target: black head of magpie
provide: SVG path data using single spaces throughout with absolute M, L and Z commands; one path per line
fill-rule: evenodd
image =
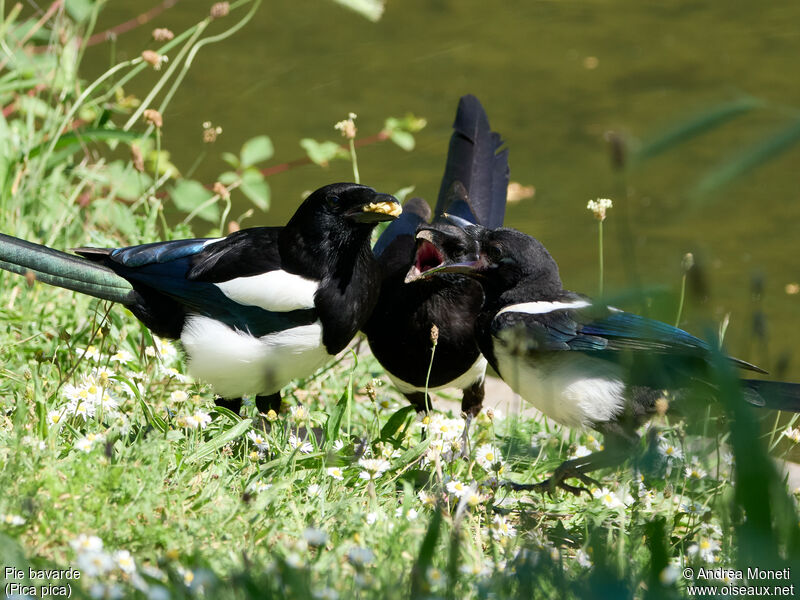
M 407 285 L 403 282 L 409 269 L 415 264 L 421 267 L 437 259 L 435 246 L 422 246 L 415 251 L 415 235 L 417 228 L 429 224 L 432 210 L 423 199 L 414 198 L 406 202 L 402 216 L 389 226 L 376 243 L 375 252 L 383 269 L 380 297 L 371 317 L 364 328 L 371 350 L 398 388 L 419 411 L 427 409 L 427 391 L 456 386 L 463 390 L 462 409 L 468 419 L 480 412 L 484 395 L 483 383 L 486 361 L 481 355 L 474 337 L 474 323 L 483 300 L 483 293 L 479 284 L 456 273 Z M 507 150 L 499 151 L 503 143 L 498 133 L 492 132 L 484 109 L 475 96 L 463 96 L 459 102 L 437 203 L 432 215 L 438 224 L 446 210 L 472 222 L 495 228 L 502 224 L 509 176 Z M 431 332 L 434 324 L 438 330 L 438 339 L 434 353 Z
M 550 417 L 570 427 L 592 427 L 604 433 L 607 445 L 602 451 L 563 463 L 548 482 L 524 487 L 550 491 L 556 485 L 575 493 L 581 490 L 563 482 L 568 477 L 575 477 L 585 483 L 593 483 L 585 474 L 594 469 L 617 464 L 627 457 L 638 440 L 637 427 L 645 420 L 662 410 L 664 390 L 670 390 L 678 405 L 694 382 L 707 374 L 712 351 L 706 342 L 673 326 L 592 302 L 588 297 L 563 289 L 555 260 L 539 241 L 514 229 L 487 229 L 457 218 L 450 220 L 461 227 L 418 232 L 418 245 L 434 244 L 440 261 L 431 260 L 421 272 L 411 268 L 409 279 L 436 277 L 437 273 L 459 272 L 480 281 L 486 298 L 476 323 L 476 334 L 481 350 L 504 380 L 520 395 Z M 800 412 L 800 385 L 781 382 L 744 380 L 745 396 L 756 405 Z M 730 358 L 739 367 L 764 373 L 761 369 L 743 361 Z
M 75 251 L 90 262 L 8 236 L 0 237 L 0 266 L 19 272 L 28 268 L 44 281 L 125 304 L 150 329 L 160 336 L 181 339 L 192 375 L 211 384 L 219 396 L 231 400 L 225 405 L 238 411 L 242 394 L 255 394 L 258 407 L 264 412 L 280 405 L 279 390 L 293 379 L 306 377 L 346 347 L 367 318 L 377 300 L 380 272 L 370 248 L 370 235 L 376 223 L 396 218 L 402 210 L 396 199 L 364 185 L 337 183 L 318 189 L 305 199 L 285 227 L 258 227 L 242 230 L 223 238 L 176 240 L 123 248 L 80 248 Z

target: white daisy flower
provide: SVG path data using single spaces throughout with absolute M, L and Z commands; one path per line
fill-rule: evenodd
M 513 536 L 516 532 L 515 527 L 502 515 L 495 515 L 491 525 L 493 536 L 496 540 Z
M 187 401 L 189 397 L 187 393 L 183 390 L 175 390 L 170 394 L 169 401 L 175 403 L 179 403 Z
M 343 480 L 343 473 L 340 467 L 328 467 L 327 470 L 327 474 L 331 477 L 338 480 Z
M 476 462 L 486 471 L 497 471 L 499 467 L 503 464 L 502 456 L 498 448 L 489 444 L 483 444 L 477 448 L 476 455 Z
M 593 496 L 598 499 L 600 499 L 604 506 L 614 509 L 619 508 L 623 508 L 625 505 L 621 499 L 612 491 L 605 487 L 599 490 L 593 490 Z
M 25 519 L 19 515 L 11 514 L 6 514 L 0 513 L 0 523 L 7 525 L 14 526 L 19 526 L 25 524 Z
M 113 559 L 119 569 L 128 574 L 134 573 L 136 569 L 135 562 L 129 551 L 125 550 L 118 550 L 113 555 Z
M 715 552 L 720 551 L 720 544 L 716 541 L 708 537 L 701 537 L 698 542 L 688 547 L 687 552 L 690 556 L 698 556 L 703 560 L 707 562 L 714 562 L 715 558 Z
M 358 462 L 359 466 L 361 466 L 363 470 L 359 475 L 360 479 L 371 480 L 378 479 L 385 471 L 389 469 L 391 465 L 387 460 L 380 458 L 361 458 Z
M 256 446 L 260 450 L 265 450 L 265 451 L 269 449 L 269 443 L 267 439 L 263 433 L 258 431 L 250 431 L 246 434 L 252 444 Z
M 109 358 L 113 362 L 117 362 L 121 364 L 126 364 L 131 361 L 134 357 L 129 351 L 123 349 L 119 350 L 113 355 Z
M 93 535 L 89 536 L 85 534 L 81 534 L 77 537 L 69 542 L 70 546 L 78 553 L 93 552 L 100 552 L 103 548 L 103 541 L 98 537 Z
M 457 480 L 452 479 L 446 484 L 446 488 L 448 492 L 454 495 L 460 499 L 470 488 L 462 482 Z
M 289 446 L 293 449 L 298 449 L 302 453 L 310 453 L 313 451 L 313 447 L 310 442 L 301 440 L 298 436 L 294 434 L 290 434 L 288 441 Z

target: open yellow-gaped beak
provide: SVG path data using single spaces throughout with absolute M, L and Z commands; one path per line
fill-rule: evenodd
M 399 217 L 402 212 L 402 208 L 400 204 L 396 202 L 374 202 L 366 205 L 362 208 L 362 212 L 369 212 L 388 215 L 394 217 Z

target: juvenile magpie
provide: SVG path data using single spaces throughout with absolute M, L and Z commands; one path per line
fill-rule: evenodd
M 479 284 L 470 278 L 454 274 L 404 284 L 408 268 L 420 270 L 431 261 L 437 262 L 441 257 L 434 245 L 424 245 L 415 255 L 415 232 L 420 225 L 427 225 L 432 213 L 428 204 L 419 197 L 406 202 L 402 215 L 387 227 L 373 249 L 384 272 L 378 302 L 364 328 L 371 350 L 395 385 L 418 411 L 427 410 L 426 381 L 428 391 L 457 387 L 463 389 L 462 410 L 469 419 L 480 412 L 484 395 L 483 382 L 486 366 L 474 336 L 474 322 L 483 301 L 483 292 Z M 493 228 L 502 225 L 509 175 L 508 150 L 498 151 L 503 143 L 499 135 L 491 130 L 485 111 L 476 97 L 467 94 L 459 101 L 434 217 L 438 221 L 445 210 L 469 221 Z M 438 329 L 438 340 L 431 365 L 433 347 L 431 333 L 434 324 Z M 454 227 L 443 222 L 442 227 Z
M 664 407 L 664 390 L 672 391 L 673 404 L 689 404 L 690 392 L 707 373 L 712 350 L 707 343 L 678 328 L 591 301 L 588 297 L 563 289 L 556 263 L 541 242 L 514 229 L 487 229 L 454 217 L 462 229 L 429 226 L 418 233 L 418 248 L 434 243 L 442 256 L 439 264 L 429 263 L 423 273 L 410 272 L 411 279 L 432 277 L 439 273 L 463 273 L 482 283 L 486 298 L 476 323 L 476 335 L 481 351 L 507 384 L 544 414 L 570 427 L 592 427 L 605 435 L 605 449 L 586 456 L 565 461 L 547 481 L 531 485 L 511 484 L 517 489 L 553 490 L 557 486 L 576 494 L 584 489 L 564 483 L 566 478 L 575 478 L 586 484 L 596 484 L 585 473 L 622 462 L 638 442 L 637 427 Z M 800 412 L 800 384 L 760 380 L 741 380 L 746 399 L 757 406 Z M 735 358 L 729 358 L 737 367 L 763 373 L 762 369 Z M 710 384 L 698 384 L 707 387 L 703 395 L 714 395 Z
M 76 248 L 80 258 L 0 233 L 0 268 L 23 274 L 32 273 L 41 281 L 123 304 L 148 328 L 161 337 L 180 339 L 187 356 L 189 374 L 210 383 L 223 400 L 218 402 L 238 413 L 243 394 L 255 394 L 257 408 L 262 412 L 280 408 L 280 389 L 294 379 L 308 376 L 345 348 L 367 318 L 378 297 L 379 269 L 369 246 L 371 232 L 377 223 L 398 217 L 402 209 L 395 198 L 358 184 L 336 183 L 316 190 L 302 203 L 285 227 L 258 227 L 241 230 L 223 238 L 175 240 L 122 248 Z

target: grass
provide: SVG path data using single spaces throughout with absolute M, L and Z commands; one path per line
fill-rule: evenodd
M 768 458 L 753 414 L 743 403 L 723 360 L 715 368 L 722 399 L 717 409 L 687 423 L 660 418 L 645 430 L 639 459 L 600 475 L 601 486 L 590 494 L 539 496 L 508 492 L 498 481 L 541 481 L 565 458 L 598 449 L 601 443 L 590 431 L 569 431 L 541 417 L 484 412 L 474 421 L 470 456 L 460 459 L 461 418 L 437 411 L 424 420 L 416 417 L 363 346 L 319 373 L 284 390 L 285 405 L 265 433 L 250 402 L 244 420 L 214 405 L 211 390 L 185 379 L 179 350 L 153 337 L 121 308 L 0 272 L 0 567 L 6 584 L 71 584 L 73 597 L 212 598 L 489 598 L 682 597 L 693 582 L 682 575 L 685 568 L 800 568 L 797 507 Z M 86 244 L 120 245 L 190 236 L 197 216 L 214 235 L 228 231 L 231 193 L 242 193 L 256 211 L 268 207 L 269 189 L 257 166 L 273 154 L 265 135 L 249 141 L 211 192 L 200 182 L 176 178 L 160 128 L 137 117 L 153 107 L 163 112 L 198 50 L 244 24 L 256 4 L 238 1 L 220 31 L 205 39 L 206 19 L 157 50 L 162 54 L 179 48 L 151 96 L 143 101 L 127 96 L 121 86 L 148 66 L 139 58 L 113 66 L 96 82 L 81 82 L 69 35 L 89 38 L 96 11 L 80 17 L 59 11 L 53 33 L 12 15 L 4 22 L 9 69 L 0 79 L 0 133 L 7 142 L 0 151 L 0 230 L 63 248 Z M 338 144 L 313 142 L 309 158 L 321 163 L 341 155 Z M 415 125 L 392 120 L 391 136 L 408 148 Z M 28 581 L 29 569 L 77 569 L 80 580 L 67 573 Z M 28 45 L 47 43 L 51 53 L 27 53 Z M 171 225 L 164 212 L 186 215 L 182 224 Z M 729 582 L 700 577 L 696 583 L 722 587 Z M 44 90 L 32 98 L 20 92 L 40 84 Z M 769 440 L 780 439 L 776 423 Z

